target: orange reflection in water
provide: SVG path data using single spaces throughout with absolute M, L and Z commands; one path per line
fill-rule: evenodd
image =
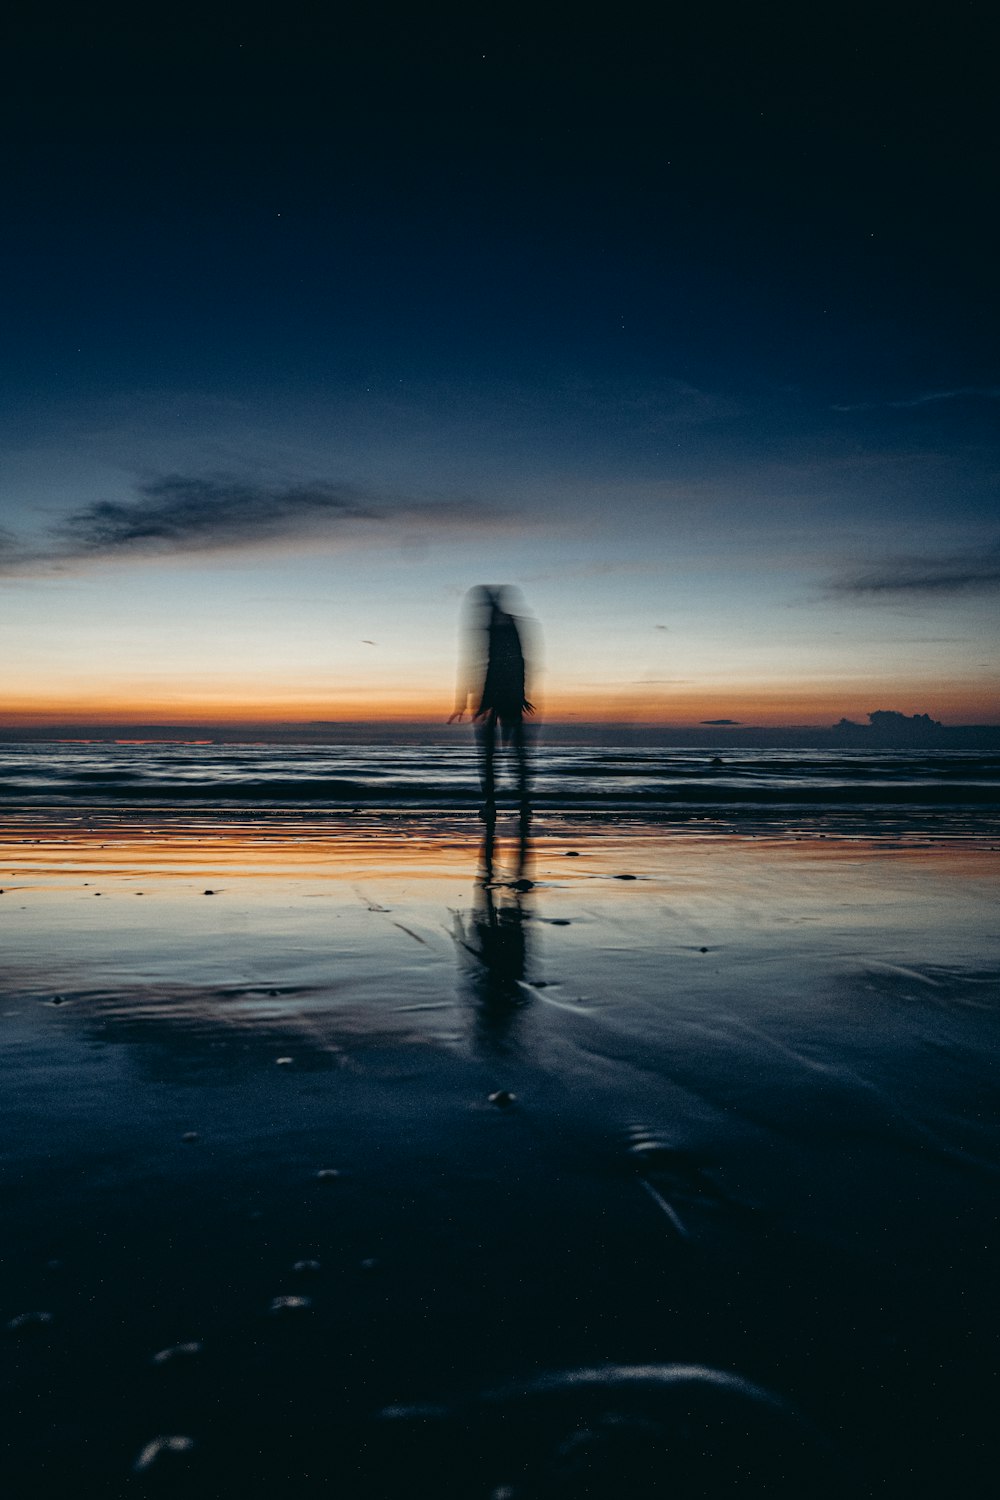
M 207 878 L 213 874 L 231 879 L 283 879 L 324 878 L 343 882 L 377 875 L 389 879 L 466 878 L 478 872 L 484 828 L 477 818 L 462 814 L 432 816 L 368 813 L 350 818 L 309 819 L 274 816 L 230 822 L 179 814 L 131 821 L 111 813 L 97 813 L 83 821 L 41 813 L 6 820 L 0 837 L 0 878 L 62 883 L 69 876 Z M 624 871 L 649 876 L 678 870 L 707 852 L 789 864 L 882 861 L 931 862 L 941 873 L 970 874 L 981 872 L 990 841 L 974 837 L 958 837 L 771 834 L 663 827 L 649 824 L 564 826 L 541 822 L 529 848 L 533 863 L 566 880 L 572 871 L 563 862 L 567 849 L 580 849 L 584 862 L 571 868 L 574 875 L 586 872 L 602 880 Z M 498 826 L 498 857 L 502 865 L 514 861 L 517 844 L 516 818 Z
M 122 877 L 149 875 L 183 878 L 215 872 L 230 879 L 327 877 L 342 880 L 377 871 L 416 878 L 441 874 L 445 868 L 467 866 L 476 846 L 455 834 L 426 837 L 375 818 L 337 825 L 269 820 L 266 825 L 223 825 L 209 820 L 174 819 L 133 824 L 105 817 L 83 825 L 34 820 L 7 823 L 0 841 L 0 873 L 51 881 L 87 872 Z

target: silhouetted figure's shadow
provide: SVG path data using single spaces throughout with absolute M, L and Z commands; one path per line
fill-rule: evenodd
M 488 820 L 482 851 L 482 863 L 472 910 L 455 914 L 455 936 L 464 965 L 466 990 L 475 1007 L 477 1027 L 483 1046 L 490 1051 L 504 1050 L 518 1013 L 529 1003 L 530 995 L 524 983 L 529 958 L 528 925 L 531 915 L 528 895 L 533 885 L 526 873 L 530 854 L 527 819 L 522 815 L 514 869 L 500 872 L 496 858 L 495 825 Z
M 523 825 L 530 818 L 528 752 L 524 716 L 535 712 L 526 695 L 527 670 L 523 618 L 520 622 L 512 610 L 512 590 L 482 587 L 472 590 L 467 601 L 468 619 L 455 710 L 448 722 L 460 721 L 469 707 L 478 729 L 481 779 L 484 797 L 483 816 L 488 825 L 496 821 L 496 766 L 498 727 L 501 746 L 514 750 L 517 788 Z

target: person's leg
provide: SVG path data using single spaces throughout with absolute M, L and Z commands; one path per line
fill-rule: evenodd
M 518 874 L 519 881 L 525 879 L 528 860 L 531 814 L 527 734 L 523 722 L 519 722 L 515 727 L 512 738 L 516 759 L 519 802 L 519 829 Z
M 530 816 L 530 792 L 529 775 L 528 738 L 523 721 L 519 720 L 512 730 L 511 739 L 516 759 L 517 786 L 522 820 Z
M 479 729 L 481 781 L 484 798 L 483 816 L 487 823 L 494 823 L 496 818 L 495 763 L 497 718 L 495 712 L 489 711 L 483 720 Z

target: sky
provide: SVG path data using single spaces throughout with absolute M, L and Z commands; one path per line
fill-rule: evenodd
M 443 719 L 452 711 L 462 597 L 477 583 L 516 583 L 543 642 L 532 693 L 549 720 L 689 725 L 725 717 L 747 724 L 827 724 L 886 708 L 956 723 L 998 723 L 1000 369 L 993 215 L 997 136 L 990 7 L 718 5 L 694 8 L 399 6 L 16 13 L 3 51 L 0 419 L 0 725 Z

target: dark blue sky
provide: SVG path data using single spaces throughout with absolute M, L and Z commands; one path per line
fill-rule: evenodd
M 484 383 L 507 373 L 543 379 L 553 360 L 619 378 L 660 372 L 664 359 L 695 384 L 797 379 L 830 399 L 891 398 L 912 389 L 994 382 L 996 289 L 991 183 L 995 169 L 988 8 L 960 5 L 931 16 L 907 7 L 741 7 L 665 8 L 656 22 L 625 10 L 577 11 L 572 24 L 504 11 L 500 20 L 414 7 L 318 8 L 293 25 L 273 6 L 265 19 L 198 19 L 132 8 L 120 26 L 85 13 L 44 24 L 7 66 L 9 271 L 16 347 L 44 389 L 90 388 L 104 379 L 188 376 L 196 359 L 206 379 L 248 382 L 268 359 L 281 383 L 349 382 L 392 366 L 408 377 L 463 370 Z M 99 343 L 89 363 L 71 361 L 74 337 Z
M 693 546 L 703 561 L 719 539 L 719 573 L 732 576 L 729 542 L 739 532 L 758 598 L 786 553 L 788 590 L 940 610 L 946 597 L 962 609 L 964 641 L 980 652 L 982 599 L 995 582 L 998 367 L 993 183 L 997 142 L 989 7 L 968 3 L 933 13 L 905 6 L 787 7 L 615 8 L 531 11 L 384 7 L 193 13 L 132 10 L 16 21 L 4 68 L 3 398 L 0 522 L 24 611 L 28 580 L 54 562 L 74 578 L 102 556 L 70 556 L 58 527 L 82 528 L 94 503 L 146 507 L 162 480 L 361 487 L 396 515 L 402 499 L 480 507 L 479 523 L 541 528 L 548 567 L 636 566 Z M 626 518 L 631 550 L 607 526 L 609 511 Z M 507 550 L 495 562 L 526 572 L 524 559 Z M 431 568 L 424 587 L 453 607 Z M 441 568 L 476 568 L 474 552 Z

